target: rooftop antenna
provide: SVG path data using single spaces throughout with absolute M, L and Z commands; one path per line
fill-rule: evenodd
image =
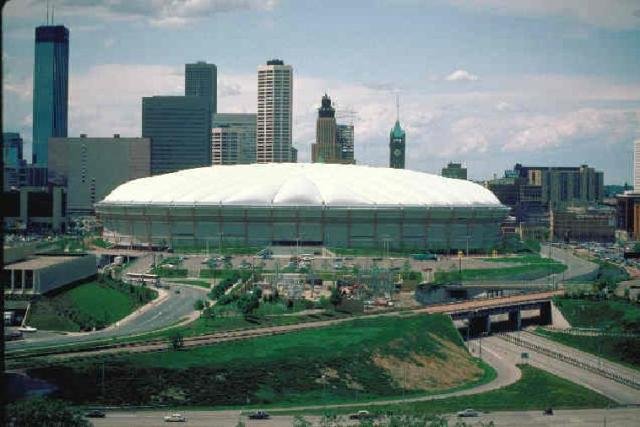
M 50 24 L 49 23 L 49 1 L 47 0 L 46 3 L 46 25 Z
M 399 94 L 396 94 L 396 100 L 397 116 L 397 120 L 399 123 Z
M 54 4 L 52 4 L 52 10 L 51 23 L 53 26 L 54 22 Z

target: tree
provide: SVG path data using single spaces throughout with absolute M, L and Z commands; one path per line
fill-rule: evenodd
M 5 407 L 5 425 L 13 427 L 44 426 L 87 427 L 92 425 L 83 417 L 81 413 L 64 402 L 59 400 L 38 398 L 34 399 L 24 400 L 10 404 Z
M 242 312 L 245 317 L 249 316 L 253 311 L 259 307 L 259 301 L 261 294 L 261 290 L 259 293 L 257 290 L 252 293 L 243 295 L 237 302 L 236 305 L 241 312 Z
M 171 345 L 174 351 L 175 350 L 179 350 L 184 347 L 184 341 L 183 337 L 180 333 L 176 333 L 171 339 Z
M 330 298 L 329 297 L 330 302 L 334 307 L 334 308 L 341 304 L 342 299 L 342 295 L 338 287 L 337 286 L 333 288 L 332 287 Z

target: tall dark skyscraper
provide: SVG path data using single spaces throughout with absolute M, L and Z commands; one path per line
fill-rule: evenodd
M 321 106 L 318 111 L 318 115 L 316 131 L 316 143 L 312 144 L 312 163 L 340 163 L 339 148 L 336 142 L 336 127 L 335 110 L 331 105 L 331 100 L 327 94 L 322 97 Z
M 151 171 L 153 175 L 172 172 L 184 169 L 207 166 L 211 165 L 211 125 L 212 115 L 209 108 L 210 104 L 206 98 L 197 96 L 154 96 L 142 98 L 142 136 L 151 139 Z
M 185 65 L 185 96 L 198 96 L 205 97 L 210 100 L 210 109 L 212 114 L 217 113 L 217 68 L 215 64 L 209 64 L 200 60 L 199 62 Z
M 392 168 L 405 169 L 405 152 L 406 136 L 405 131 L 401 128 L 399 120 L 399 103 L 397 99 L 397 119 L 393 128 L 390 133 L 390 142 L 389 146 L 390 150 L 390 156 L 389 167 Z
M 69 42 L 69 30 L 63 26 L 47 26 L 36 27 L 35 36 L 35 49 L 33 99 L 33 163 L 42 166 L 47 166 L 48 146 L 48 138 L 53 137 L 67 137 L 67 131 Z

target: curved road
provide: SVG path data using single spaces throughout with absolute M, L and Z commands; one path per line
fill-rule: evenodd
M 160 290 L 160 294 L 157 299 L 144 306 L 126 318 L 103 330 L 92 332 L 60 334 L 48 332 L 37 332 L 32 335 L 27 335 L 26 340 L 9 341 L 5 343 L 6 350 L 33 348 L 54 345 L 72 344 L 113 337 L 123 337 L 129 335 L 137 335 L 165 328 L 176 324 L 194 315 L 194 305 L 196 301 L 205 297 L 207 290 L 199 287 L 182 285 L 172 285 L 170 290 Z M 179 295 L 173 291 L 179 287 Z
M 549 245 L 543 244 L 540 252 L 541 256 L 551 258 L 564 264 L 567 265 L 567 269 L 563 272 L 548 276 L 537 281 L 541 283 L 558 283 L 577 278 L 596 274 L 599 267 L 597 264 L 576 256 L 570 251 Z

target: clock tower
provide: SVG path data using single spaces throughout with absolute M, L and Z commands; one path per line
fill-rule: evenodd
M 397 99 L 398 116 L 393 128 L 390 133 L 390 141 L 389 145 L 390 153 L 389 168 L 405 169 L 405 150 L 406 136 L 405 131 L 401 128 L 399 120 L 399 103 Z

